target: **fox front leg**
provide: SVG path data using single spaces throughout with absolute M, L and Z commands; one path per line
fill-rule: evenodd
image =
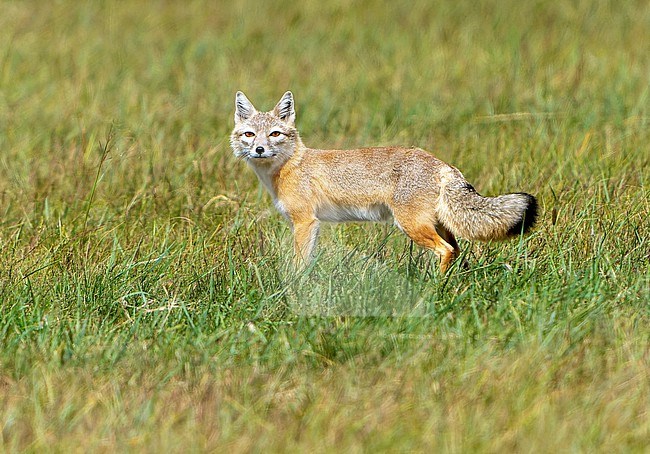
M 307 265 L 312 259 L 317 239 L 319 228 L 319 221 L 316 219 L 307 219 L 305 220 L 293 220 L 294 246 L 294 263 L 296 266 Z

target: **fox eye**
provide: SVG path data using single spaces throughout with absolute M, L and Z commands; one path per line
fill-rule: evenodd
M 244 132 L 244 136 L 249 138 L 254 136 L 255 134 L 253 132 L 247 131 L 248 132 Z
M 279 131 L 273 131 L 268 135 L 271 137 L 276 137 L 280 136 L 281 132 Z

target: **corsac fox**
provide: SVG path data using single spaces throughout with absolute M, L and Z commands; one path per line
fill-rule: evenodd
M 269 192 L 278 211 L 290 221 L 294 236 L 294 250 L 297 263 L 306 263 L 311 259 L 317 239 L 320 222 L 372 221 L 392 222 L 418 245 L 431 250 L 440 258 L 440 269 L 444 274 L 460 251 L 455 237 L 484 241 L 504 239 L 526 233 L 534 224 L 537 214 L 536 197 L 526 193 L 515 193 L 492 197 L 483 197 L 465 179 L 460 171 L 421 149 L 400 147 L 363 148 L 350 150 L 325 150 L 308 148 L 303 143 L 295 126 L 294 96 L 288 90 L 271 112 L 259 112 L 242 92 L 237 92 L 235 99 L 235 126 L 229 141 L 236 157 L 246 160 Z

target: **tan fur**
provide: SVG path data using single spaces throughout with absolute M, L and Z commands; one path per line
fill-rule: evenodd
M 527 194 L 509 194 L 492 198 L 479 195 L 458 170 L 421 149 L 397 147 L 365 148 L 350 150 L 323 150 L 306 148 L 296 131 L 293 95 L 288 91 L 271 112 L 258 112 L 242 92 L 236 94 L 235 127 L 231 136 L 231 145 L 236 156 L 246 160 L 270 193 L 277 208 L 291 223 L 294 234 L 294 249 L 297 261 L 308 262 L 313 254 L 320 222 L 370 221 L 393 222 L 418 245 L 434 251 L 440 259 L 441 272 L 445 272 L 460 252 L 455 236 L 485 241 L 505 238 L 527 231 L 533 224 L 536 214 L 536 198 Z

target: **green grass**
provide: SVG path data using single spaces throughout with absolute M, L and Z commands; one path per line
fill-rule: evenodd
M 0 451 L 264 451 L 643 452 L 650 441 L 650 111 L 650 8 L 642 1 L 333 2 L 306 0 L 294 7 L 285 2 L 62 2 L 0 2 Z M 456 166 L 484 195 L 523 190 L 538 195 L 542 215 L 531 236 L 505 243 L 461 244 L 470 266 L 440 278 L 434 256 L 419 250 L 391 227 L 368 224 L 323 228 L 319 260 L 308 273 L 291 273 L 291 234 L 250 171 L 233 157 L 228 144 L 235 90 L 243 90 L 259 108 L 271 108 L 287 88 L 296 94 L 298 126 L 306 143 L 317 148 L 397 144 L 423 147 Z

